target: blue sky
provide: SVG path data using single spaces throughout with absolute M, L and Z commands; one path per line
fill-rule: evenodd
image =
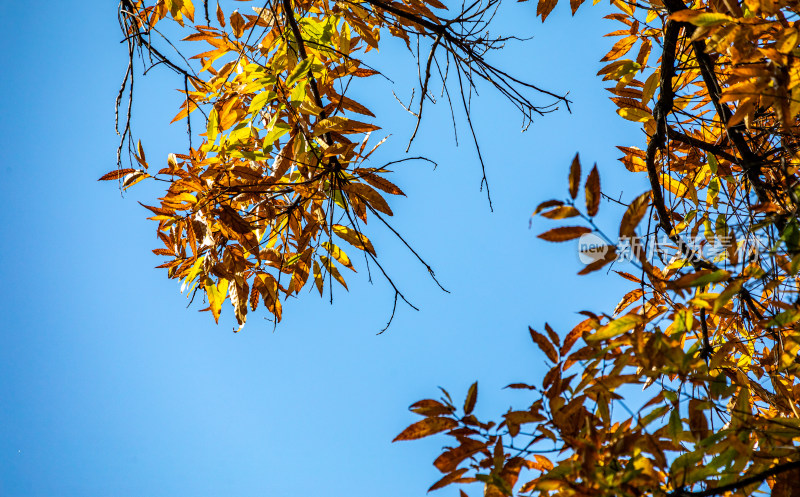
M 578 321 L 577 310 L 610 310 L 625 284 L 600 273 L 581 278 L 574 244 L 550 245 L 534 236 L 552 225 L 537 220 L 529 231 L 528 218 L 540 200 L 565 197 L 567 165 L 579 150 L 586 170 L 597 161 L 605 192 L 631 198 L 647 189 L 644 179 L 628 177 L 613 145 L 643 145 L 636 126 L 617 117 L 596 71 L 613 40 L 601 35 L 618 27 L 600 18 L 605 8 L 584 6 L 574 19 L 562 4 L 543 26 L 535 17 L 535 3 L 508 3 L 499 22 L 504 31 L 535 38 L 509 47 L 493 59 L 515 74 L 555 91 L 570 90 L 574 113 L 560 112 L 537 120 L 524 135 L 512 107 L 487 90 L 475 102 L 474 120 L 488 168 L 495 209 L 492 214 L 479 187 L 480 169 L 462 121 L 461 146 L 455 148 L 446 106 L 429 107 L 411 154 L 428 156 L 440 164 L 436 170 L 421 162 L 398 166 L 393 179 L 409 196 L 390 200 L 395 226 L 430 264 L 451 294 L 441 293 L 392 233 L 371 224 L 369 233 L 388 271 L 420 312 L 401 306 L 390 330 L 376 337 L 392 310 L 392 289 L 378 278 L 370 286 L 363 268 L 349 279 L 350 292 L 336 291 L 333 305 L 311 293 L 285 304 L 284 319 L 274 333 L 271 323 L 253 315 L 242 332 L 235 335 L 229 308 L 217 327 L 208 313 L 198 313 L 157 266 L 155 227 L 136 200 L 151 201 L 159 192 L 146 184 L 122 198 L 114 185 L 95 180 L 115 166 L 114 101 L 126 63 L 116 20 L 116 2 L 0 2 L 3 77 L 0 81 L 0 199 L 0 221 L 5 231 L 0 250 L 0 297 L 3 313 L 0 353 L 0 496 L 286 496 L 310 492 L 328 495 L 421 496 L 440 475 L 432 465 L 442 440 L 392 444 L 393 437 L 416 418 L 405 409 L 414 401 L 435 395 L 440 384 L 461 400 L 472 381 L 480 380 L 479 415 L 497 415 L 526 396 L 500 390 L 511 381 L 538 381 L 546 366 L 526 330 L 549 321 L 562 336 Z M 181 100 L 172 89 L 183 85 L 171 72 L 156 69 L 136 82 L 135 131 L 154 163 L 186 146 L 182 126 L 167 127 Z M 401 45 L 389 43 L 373 62 L 396 83 L 363 83 L 357 94 L 378 115 L 390 139 L 377 161 L 400 157 L 414 124 L 390 94 L 408 96 L 417 69 Z M 604 203 L 609 227 L 623 213 Z M 457 495 L 453 488 L 438 493 Z

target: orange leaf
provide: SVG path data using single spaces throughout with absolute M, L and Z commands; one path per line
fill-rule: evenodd
M 610 61 L 615 60 L 625 55 L 637 41 L 638 37 L 634 35 L 630 35 L 617 41 L 610 51 L 600 61 Z

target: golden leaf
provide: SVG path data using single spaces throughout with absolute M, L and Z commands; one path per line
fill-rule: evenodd
M 349 243 L 353 246 L 362 250 L 365 250 L 373 255 L 377 255 L 371 243 L 367 237 L 361 233 L 342 225 L 334 224 L 332 227 L 333 232 L 338 236 Z

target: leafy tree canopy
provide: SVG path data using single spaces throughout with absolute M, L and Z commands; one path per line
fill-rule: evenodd
M 552 367 L 541 380 L 510 385 L 530 392 L 532 403 L 512 408 L 493 421 L 476 417 L 477 382 L 457 404 L 449 394 L 413 403 L 410 411 L 423 417 L 398 435 L 397 440 L 413 440 L 441 433 L 449 442 L 433 463 L 445 476 L 430 489 L 456 484 L 481 483 L 485 495 L 750 495 L 766 489 L 778 497 L 800 493 L 800 358 L 798 187 L 800 80 L 798 4 L 787 1 L 656 0 L 646 3 L 612 0 L 613 44 L 600 71 L 622 118 L 641 124 L 643 143 L 618 143 L 625 169 L 646 176 L 651 189 L 622 203 L 619 232 L 605 233 L 594 222 L 604 194 L 596 167 L 585 174 L 579 156 L 570 164 L 565 192 L 541 203 L 533 213 L 560 224 L 538 236 L 551 243 L 596 237 L 582 274 L 609 268 L 633 285 L 612 311 L 582 311 L 584 320 L 565 334 L 546 326 L 529 334 Z M 367 220 L 390 226 L 387 195 L 404 195 L 386 176 L 402 161 L 376 166 L 368 161 L 377 146 L 369 137 L 383 122 L 348 92 L 351 81 L 381 74 L 361 60 L 387 35 L 401 39 L 419 59 L 419 94 L 409 107 L 419 125 L 432 81 L 441 82 L 450 105 L 464 108 L 470 132 L 469 91 L 482 81 L 506 97 L 527 120 L 569 103 L 566 97 L 519 79 L 485 57 L 512 36 L 488 34 L 499 0 L 479 0 L 451 11 L 437 0 L 366 1 L 282 0 L 242 3 L 247 13 L 188 0 L 121 1 L 119 19 L 128 44 L 130 61 L 118 102 L 131 95 L 137 50 L 154 64 L 167 66 L 182 77 L 184 102 L 174 120 L 188 123 L 189 148 L 169 156 L 167 167 L 151 171 L 142 144 L 130 139 L 130 105 L 121 121 L 120 167 L 100 179 L 119 180 L 124 190 L 143 180 L 162 181 L 166 193 L 151 210 L 163 246 L 153 252 L 168 258 L 162 266 L 192 296 L 200 292 L 216 320 L 228 300 L 241 326 L 261 304 L 280 321 L 284 299 L 312 283 L 322 295 L 334 282 L 341 286 L 358 253 L 387 278 L 398 302 L 406 299 L 381 266 L 366 229 Z M 539 0 L 535 10 L 544 22 L 558 1 Z M 178 37 L 196 49 L 170 57 L 164 46 L 179 46 Z M 127 143 L 135 167 L 122 167 L 121 153 Z M 192 125 L 201 122 L 200 143 L 192 143 Z M 635 271 L 612 266 L 624 255 Z M 571 0 L 573 14 L 583 2 Z

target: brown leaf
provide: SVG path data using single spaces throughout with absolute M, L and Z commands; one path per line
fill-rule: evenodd
M 462 468 L 447 475 L 438 481 L 433 485 L 429 488 L 428 492 L 444 487 L 456 481 L 457 480 L 468 471 L 468 468 Z
M 465 414 L 470 414 L 473 410 L 475 406 L 477 398 L 478 388 L 477 381 L 470 386 L 465 400 L 464 411 Z
M 637 288 L 627 293 L 617 305 L 614 310 L 615 315 L 620 312 L 626 308 L 632 303 L 636 301 L 643 296 L 643 292 L 641 288 Z
M 565 204 L 561 201 L 552 199 L 554 200 L 548 200 L 541 203 L 537 206 L 533 213 L 535 215 L 547 208 L 557 206 L 561 206 Z
M 240 38 L 244 33 L 245 20 L 240 13 L 236 10 L 231 14 L 230 18 L 230 22 L 233 33 L 236 38 Z
M 545 20 L 555 7 L 558 0 L 539 0 L 537 7 L 537 15 L 540 15 L 542 18 L 542 23 Z
M 99 178 L 98 181 L 103 181 L 114 180 L 119 179 L 125 176 L 125 175 L 136 171 L 136 169 L 128 168 L 124 168 L 122 169 L 117 169 L 107 173 Z
M 382 177 L 372 173 L 357 169 L 356 172 L 368 183 L 374 187 L 391 194 L 405 196 L 405 194 L 394 184 Z
M 531 336 L 533 340 L 545 354 L 549 360 L 550 360 L 554 363 L 558 363 L 558 354 L 555 348 L 551 342 L 543 335 L 537 332 L 530 327 L 529 326 L 529 331 Z
M 601 194 L 599 173 L 598 172 L 596 164 L 591 171 L 586 181 L 585 189 L 587 213 L 590 217 L 594 217 L 598 212 Z
M 327 132 L 333 131 L 344 134 L 366 133 L 380 129 L 378 126 L 349 119 L 339 116 L 331 116 L 331 117 L 318 121 L 314 129 L 315 136 L 321 135 Z
M 216 16 L 217 14 L 217 19 L 221 27 L 225 27 L 226 25 L 225 17 L 221 8 L 218 1 L 217 5 Z
M 591 330 L 591 325 L 594 318 L 590 318 L 580 323 L 576 326 L 568 333 L 560 350 L 561 356 L 565 356 L 570 351 L 572 347 L 582 336 L 584 332 Z
M 641 285 L 642 281 L 640 279 L 634 276 L 629 273 L 621 271 L 615 271 L 617 274 L 628 280 Z
M 689 402 L 688 410 L 689 414 L 689 422 L 690 430 L 697 440 L 702 440 L 708 437 L 709 433 L 708 423 L 702 407 L 702 403 L 700 400 L 692 398 Z
M 449 473 L 455 470 L 463 460 L 486 447 L 486 443 L 475 440 L 470 438 L 462 439 L 461 445 L 443 452 L 433 463 L 436 468 L 443 473 Z
M 573 226 L 571 227 L 561 227 L 552 229 L 537 236 L 538 237 L 550 242 L 562 242 L 578 238 L 593 231 L 589 228 L 577 226 Z
M 352 74 L 357 77 L 368 77 L 374 75 L 380 74 L 380 72 L 376 70 L 370 69 L 360 68 L 356 70 L 352 73 Z
M 372 117 L 376 117 L 368 108 L 357 102 L 345 96 L 335 95 L 330 95 L 330 100 L 336 107 L 340 107 L 347 110 Z
M 571 206 L 561 206 L 546 212 L 542 213 L 543 216 L 552 219 L 560 219 L 579 216 L 580 212 L 575 207 Z
M 605 252 L 604 256 L 590 263 L 580 271 L 579 270 L 578 275 L 584 275 L 596 271 L 600 269 L 609 263 L 615 261 L 617 257 L 617 250 L 616 246 L 610 245 L 604 246 Z
M 251 225 L 240 216 L 238 212 L 227 204 L 222 204 L 220 207 L 219 217 L 220 221 L 237 233 L 242 234 L 250 233 L 252 229 Z
M 628 207 L 622 218 L 619 231 L 620 237 L 633 237 L 635 234 L 635 229 L 646 213 L 649 206 L 651 196 L 651 192 L 648 191 L 637 197 Z
M 545 323 L 545 329 L 551 341 L 556 347 L 560 346 L 560 339 L 557 333 L 554 332 L 551 326 L 547 323 Z
M 437 416 L 451 414 L 454 410 L 454 409 L 441 403 L 433 399 L 423 399 L 410 406 L 409 410 L 417 414 L 424 416 Z
M 240 327 L 243 326 L 246 321 L 247 309 L 247 302 L 246 302 L 249 292 L 248 284 L 245 282 L 241 285 L 234 281 L 232 281 L 229 287 L 229 298 L 234 308 L 235 316 Z
M 581 172 L 581 167 L 580 163 L 579 154 L 576 154 L 573 160 L 570 168 L 569 181 L 569 191 L 571 198 L 575 199 L 577 196 L 580 182 Z
M 335 234 L 355 247 L 369 252 L 374 256 L 376 253 L 374 247 L 366 236 L 359 232 L 342 225 L 335 224 L 331 227 Z
M 409 426 L 394 439 L 393 442 L 400 441 L 420 439 L 440 432 L 454 428 L 458 426 L 458 422 L 452 418 L 444 417 L 428 417 Z
M 387 215 L 392 216 L 393 214 L 385 199 L 375 190 L 371 187 L 363 183 L 351 183 L 343 187 L 344 190 L 352 194 L 357 195 L 363 199 L 374 209 Z

